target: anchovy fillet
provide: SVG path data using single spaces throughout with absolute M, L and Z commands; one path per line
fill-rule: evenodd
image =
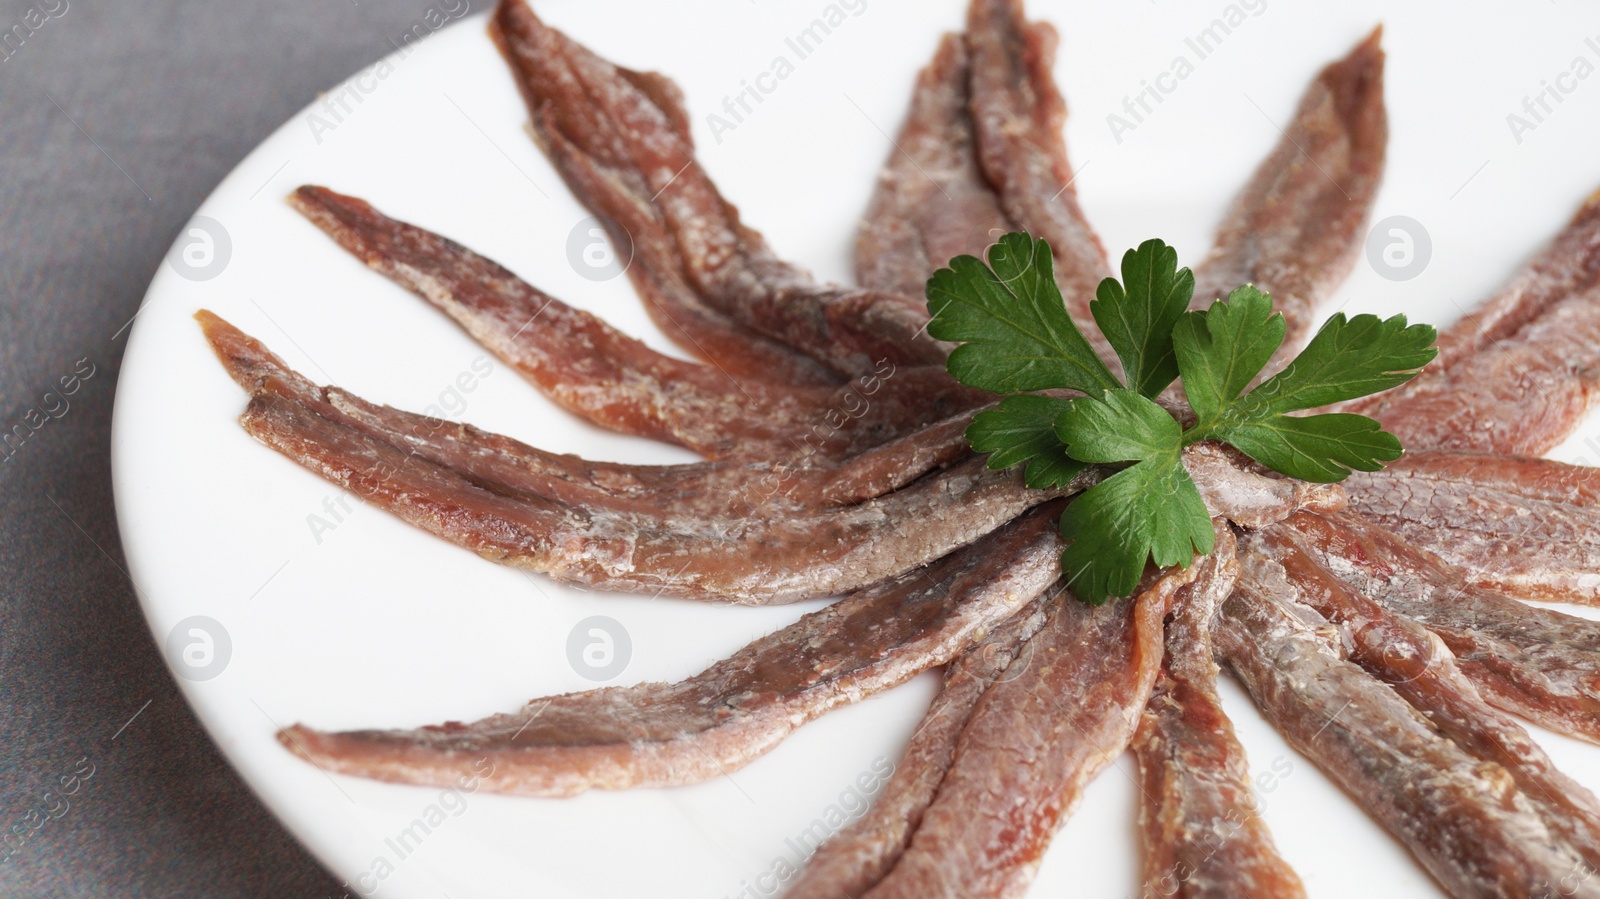
M 1384 166 L 1388 131 L 1383 95 L 1384 55 L 1380 45 L 1381 29 L 1375 31 L 1344 58 L 1327 66 L 1310 84 L 1281 139 L 1225 213 L 1212 250 L 1196 270 L 1196 287 L 1191 308 L 1204 309 L 1239 285 L 1251 283 L 1272 294 L 1274 310 L 1284 314 L 1289 334 L 1268 372 L 1276 371 L 1304 345 L 1315 325 L 1316 308 L 1348 274 L 1364 246 L 1365 231 Z
M 1305 895 L 1300 879 L 1276 851 L 1251 787 L 1245 752 L 1220 704 L 1211 633 L 1216 611 L 1234 588 L 1238 573 L 1233 532 L 1226 524 L 1218 524 L 1216 550 L 1200 562 L 1197 580 L 1178 590 L 1165 631 L 1165 658 L 1133 743 L 1141 774 L 1141 864 L 1144 896 L 1182 897 L 1186 899 L 1289 899 Z
M 973 125 L 969 110 L 969 60 L 962 35 L 944 35 L 931 62 L 918 76 L 908 116 L 895 141 L 895 148 L 880 174 L 869 206 L 857 234 L 855 253 L 858 281 L 869 289 L 920 297 L 931 274 L 959 254 L 978 255 L 1001 235 L 1017 229 L 1005 215 L 977 163 Z
M 1238 589 L 1222 608 L 1216 636 L 1219 652 L 1272 724 L 1294 748 L 1312 760 L 1415 856 L 1452 896 L 1538 896 L 1540 889 L 1584 867 L 1584 860 L 1551 829 L 1506 769 L 1467 753 L 1388 686 L 1340 656 L 1336 629 L 1309 609 L 1289 601 L 1292 590 L 1279 570 L 1246 556 Z M 1582 895 L 1594 895 L 1600 886 L 1585 887 Z
M 1079 323 L 1090 323 L 1089 304 L 1101 279 L 1112 273 L 1103 248 L 1078 203 L 1063 136 L 1067 109 L 1051 75 L 1058 36 L 1049 23 L 1025 21 L 1021 0 L 973 0 L 968 9 L 966 41 L 970 63 L 970 110 L 978 162 L 1011 223 L 1047 241 L 1056 257 L 1055 274 L 1068 309 Z M 1087 333 L 1112 360 L 1097 329 L 1089 326 Z
M 1301 549 L 1364 594 L 1436 633 L 1456 656 L 1458 665 L 1490 703 L 1544 727 L 1600 744 L 1600 623 L 1550 610 L 1532 607 L 1499 593 L 1474 586 L 1442 561 L 1354 514 L 1330 516 L 1298 514 L 1286 519 L 1285 526 L 1294 530 Z
M 1600 196 L 1592 195 L 1562 233 L 1501 292 L 1440 336 L 1438 358 L 1405 386 L 1344 405 L 1343 409 L 1376 417 L 1410 449 L 1454 449 L 1528 456 L 1540 456 L 1567 437 L 1600 395 L 1600 234 Z
M 304 466 L 408 522 L 490 559 L 598 588 L 751 604 L 781 603 L 846 593 L 902 574 L 979 538 L 1053 495 L 1025 487 L 1018 472 L 990 472 L 980 459 L 969 459 L 885 495 L 856 504 L 802 510 L 794 514 L 707 516 L 619 500 L 597 490 L 580 503 L 452 469 L 379 438 L 310 390 L 277 359 L 222 320 L 202 312 L 202 323 L 219 357 L 252 398 L 241 423 L 252 436 Z M 911 521 L 927 523 L 915 529 L 902 526 Z
M 1351 660 L 1393 688 L 1463 750 L 1508 772 L 1555 836 L 1591 866 L 1600 865 L 1600 805 L 1590 791 L 1557 770 L 1543 750 L 1510 717 L 1489 706 L 1458 666 L 1448 647 L 1422 625 L 1398 615 L 1337 579 L 1321 564 L 1304 553 L 1279 528 L 1268 528 L 1253 536 L 1249 544 L 1252 561 L 1261 566 L 1281 568 L 1292 590 L 1292 598 L 1339 625 Z
M 801 725 L 833 709 L 897 685 L 928 668 L 944 663 L 1036 598 L 1059 577 L 1058 544 L 1048 509 L 1037 511 L 911 577 L 854 596 L 806 616 L 684 682 L 603 689 L 533 700 L 517 713 L 496 715 L 470 724 L 453 723 L 411 730 L 324 732 L 296 725 L 279 735 L 285 745 L 326 770 L 403 783 L 445 786 L 485 756 L 495 761 L 495 775 L 488 786 L 495 791 L 540 796 L 571 796 L 587 790 L 687 784 L 723 776 L 766 752 Z
M 781 385 L 759 380 L 739 381 L 722 369 L 662 355 L 588 314 L 539 291 L 499 265 L 446 238 L 385 216 L 363 201 L 309 185 L 293 194 L 293 204 L 355 256 L 449 314 L 476 340 L 518 370 L 559 405 L 603 427 L 678 444 L 713 458 L 840 458 L 880 444 L 919 426 L 984 403 L 985 394 L 957 386 L 940 367 L 898 368 L 881 358 L 872 372 L 840 387 Z
M 1127 748 L 1151 691 L 1162 654 L 1162 620 L 1175 591 L 1198 575 L 1197 566 L 1156 576 L 1137 597 L 1090 606 L 1066 594 L 1000 680 L 986 690 L 963 729 L 953 759 L 905 852 L 865 899 L 1015 897 L 1027 891 L 1051 837 L 1075 805 L 1087 783 Z
M 1049 603 L 1038 602 L 1016 615 L 981 642 L 948 664 L 940 690 L 919 724 L 896 770 L 865 816 L 825 842 L 807 862 L 800 875 L 784 895 L 786 899 L 836 899 L 862 895 L 884 878 L 903 854 L 955 758 L 956 745 L 975 707 L 989 687 L 1003 677 L 1044 622 Z
M 1436 554 L 1466 574 L 1472 584 L 1528 600 L 1600 604 L 1600 470 L 1552 461 L 1491 454 L 1438 451 L 1411 453 L 1378 472 L 1354 474 L 1345 484 L 1354 510 L 1419 547 Z
M 522 0 L 508 0 L 498 7 L 491 27 L 528 102 L 534 128 L 547 146 L 564 139 L 563 152 L 583 153 L 617 190 L 627 190 L 635 203 L 653 210 L 678 246 L 682 275 L 704 302 L 743 325 L 800 350 L 847 376 L 860 375 L 884 359 L 899 366 L 942 362 L 947 349 L 922 333 L 928 313 L 921 299 L 861 289 L 823 286 L 773 255 L 759 235 L 740 221 L 736 210 L 717 191 L 668 112 L 611 65 L 542 22 Z M 585 185 L 569 181 L 576 192 Z

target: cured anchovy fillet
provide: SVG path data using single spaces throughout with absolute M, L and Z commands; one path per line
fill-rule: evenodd
M 497 8 L 491 27 L 526 97 L 535 130 L 547 146 L 564 139 L 564 151 L 582 152 L 606 178 L 592 182 L 568 181 L 574 192 L 601 182 L 626 193 L 639 205 L 652 210 L 677 244 L 684 277 L 704 302 L 745 326 L 788 344 L 850 377 L 867 372 L 884 360 L 897 365 L 941 363 L 948 349 L 922 333 L 929 315 L 921 299 L 859 289 L 822 286 L 772 255 L 758 234 L 741 223 L 735 208 L 721 197 L 668 113 L 613 66 L 545 24 L 520 0 L 507 0 Z
M 253 397 L 241 422 L 252 436 L 322 476 L 415 525 L 488 558 L 598 588 L 755 604 L 779 603 L 841 594 L 898 576 L 976 540 L 1053 495 L 1023 486 L 1019 474 L 989 471 L 974 457 L 889 494 L 850 506 L 814 509 L 786 515 L 706 517 L 617 500 L 598 491 L 578 503 L 469 476 L 379 439 L 324 399 L 310 398 L 275 374 L 287 367 L 222 320 L 203 312 L 200 318 L 218 356 Z M 1085 473 L 1083 484 L 1092 483 L 1096 475 Z
M 1600 604 L 1600 470 L 1547 460 L 1473 453 L 1440 451 L 1411 453 L 1379 472 L 1357 473 L 1345 482 L 1355 511 L 1464 571 L 1470 583 L 1526 600 Z
M 1165 632 L 1165 658 L 1133 742 L 1141 774 L 1141 865 L 1145 896 L 1287 899 L 1306 895 L 1298 877 L 1276 851 L 1251 788 L 1245 751 L 1221 706 L 1216 684 L 1218 669 L 1213 657 L 1211 630 L 1217 609 L 1232 591 L 1239 572 L 1232 529 L 1219 522 L 1215 551 L 1200 562 L 1195 582 L 1178 590 Z
M 1006 232 L 1030 229 L 1050 242 L 1054 257 L 1053 271 L 1067 307 L 1101 357 L 1115 369 L 1121 364 L 1092 321 L 1088 305 L 1101 278 L 1110 273 L 1102 245 L 1087 223 L 1072 188 L 1073 177 L 1061 134 L 1066 110 L 1051 73 L 1057 38 L 1051 25 L 1024 21 L 1020 4 L 975 0 L 969 10 L 969 33 L 944 37 L 932 62 L 919 76 L 911 109 L 857 236 L 857 269 L 862 282 L 872 288 L 920 296 L 931 273 L 959 254 L 981 255 L 982 249 Z
M 1502 594 L 1475 587 L 1437 558 L 1352 514 L 1329 516 L 1298 514 L 1286 519 L 1302 550 L 1364 594 L 1435 632 L 1453 652 L 1459 666 L 1491 704 L 1549 729 L 1597 743 L 1600 738 L 1600 623 L 1524 604 Z
M 235 380 L 252 393 L 270 387 L 359 429 L 367 436 L 454 471 L 503 493 L 546 496 L 570 503 L 619 502 L 664 514 L 706 517 L 792 514 L 800 510 L 859 503 L 888 493 L 968 455 L 965 432 L 973 413 L 957 416 L 844 461 L 836 468 L 770 463 L 704 462 L 675 465 L 636 465 L 589 461 L 570 454 L 555 454 L 465 424 L 424 416 L 370 403 L 336 387 L 321 388 L 288 369 L 260 343 L 211 316 L 205 316 L 206 332 Z
M 1213 518 L 1221 517 L 1243 528 L 1256 529 L 1282 520 L 1294 511 L 1304 509 L 1327 512 L 1342 511 L 1348 502 L 1340 484 L 1317 484 L 1285 478 L 1263 468 L 1234 448 L 1212 441 L 1205 441 L 1186 448 L 1183 459 L 1186 470 L 1199 489 L 1208 511 Z
M 654 210 L 635 201 L 627 190 L 617 189 L 590 159 L 555 132 L 547 135 L 542 149 L 604 225 L 617 252 L 629 254 L 625 268 L 652 319 L 675 343 L 736 377 L 793 385 L 837 384 L 841 376 L 810 357 L 738 323 L 705 303 L 684 280 L 675 242 Z M 682 93 L 674 82 L 662 75 L 618 68 L 616 73 L 642 92 L 671 120 L 672 127 L 682 141 L 692 144 Z
M 1080 798 L 1083 787 L 1127 748 L 1153 685 L 1162 654 L 1162 621 L 1174 592 L 1199 574 L 1198 565 L 1153 576 L 1136 598 L 1110 601 L 1096 608 L 1065 594 L 999 681 L 984 692 L 960 736 L 952 763 L 903 855 L 885 877 L 865 895 L 867 899 L 1020 896 L 1027 890 L 1052 835 Z
M 965 254 L 981 255 L 983 248 L 1005 233 L 1015 230 L 977 164 L 973 127 L 968 108 L 969 63 L 961 35 L 945 35 L 933 59 L 918 76 L 909 115 L 895 143 L 895 149 L 878 178 L 877 185 L 856 240 L 856 269 L 859 282 L 870 289 L 922 297 L 928 277 L 954 257 Z
M 636 465 L 590 461 L 568 454 L 554 454 L 466 424 L 437 419 L 371 403 L 336 387 L 319 387 L 288 368 L 257 341 L 211 315 L 199 316 L 212 344 L 234 379 L 252 393 L 269 388 L 361 430 L 366 436 L 452 470 L 503 493 L 547 496 L 566 502 L 620 502 L 665 514 L 706 517 L 792 514 L 800 510 L 860 503 L 888 493 L 971 454 L 964 434 L 975 413 L 965 413 L 862 453 L 832 468 L 786 463 L 703 462 L 675 465 Z M 1246 496 L 1245 489 L 1251 481 L 1242 480 L 1236 490 Z
M 825 474 L 819 493 L 824 501 L 839 504 L 859 503 L 907 485 L 923 474 L 966 457 L 971 450 L 965 433 L 979 409 L 931 425 L 918 432 L 867 451 Z M 784 489 L 792 491 L 805 489 L 793 483 L 800 471 L 785 472 Z
M 1048 25 L 1023 23 L 1020 4 L 1006 0 L 978 0 L 970 7 L 968 45 L 989 67 L 974 74 L 971 92 L 963 80 L 967 60 L 959 43 L 948 35 L 919 81 L 910 116 L 884 173 L 858 240 L 858 269 L 867 285 L 919 294 L 928 274 L 953 255 L 975 252 L 988 241 L 977 234 L 1032 225 L 1056 247 L 1058 281 L 1079 323 L 1089 323 L 1088 301 L 1107 269 L 1103 250 L 1087 224 L 1070 187 L 1072 176 L 1060 135 L 1065 108 L 1049 74 L 1056 37 Z M 1280 357 L 1290 357 L 1310 333 L 1316 306 L 1334 290 L 1357 259 L 1386 156 L 1387 123 L 1382 94 L 1383 55 L 1377 30 L 1344 59 L 1327 67 L 1308 89 L 1285 136 L 1226 214 L 1214 249 L 1198 270 L 1194 308 L 1203 308 L 1242 283 L 1254 283 L 1271 292 L 1292 326 Z M 971 156 L 975 135 L 963 101 L 989 109 L 990 117 L 976 116 L 987 169 L 976 172 Z M 1011 187 L 1003 211 L 996 208 L 983 172 Z
M 827 843 L 813 857 L 786 896 L 795 899 L 860 896 L 884 877 L 904 850 L 955 757 L 956 746 L 968 718 L 989 685 L 1001 677 L 1019 677 L 1028 666 L 1007 670 L 1013 658 L 1033 651 L 1023 643 L 1039 625 L 1038 620 L 1019 616 L 947 669 L 945 683 L 917 731 L 894 777 L 867 815 Z M 1183 732 L 1167 727 L 1165 737 L 1173 742 L 1193 740 L 1228 753 L 1242 765 L 1243 754 L 1215 700 L 1215 664 L 1210 660 L 1209 631 L 1211 613 L 1232 588 L 1236 564 L 1232 561 L 1233 531 L 1221 521 L 1217 523 L 1218 549 L 1197 564 L 1193 583 L 1177 588 L 1175 606 L 1184 610 L 1179 617 L 1187 651 L 1174 654 L 1174 628 L 1167 629 L 1168 669 L 1178 657 L 1177 670 L 1190 691 L 1209 690 L 1211 714 L 1203 714 L 1205 701 L 1174 697 L 1175 681 L 1164 668 L 1140 729 L 1142 735 L 1163 695 L 1185 707 L 1188 717 Z M 1174 858 L 1167 871 L 1180 871 L 1178 856 L 1194 866 L 1186 881 L 1190 890 L 1216 876 L 1236 890 L 1241 879 L 1223 869 L 1245 870 L 1265 890 L 1259 895 L 1290 896 L 1298 880 L 1276 857 L 1263 827 L 1256 822 L 1242 824 L 1246 832 L 1231 834 L 1225 847 L 1211 842 L 1181 845 L 1176 834 L 1157 835 Z M 1212 772 L 1195 771 L 1186 783 L 1188 791 L 1208 789 L 1225 795 L 1216 798 L 1219 814 L 1248 805 L 1249 786 L 1231 770 L 1207 783 L 1199 783 Z M 1191 748 L 1184 747 L 1182 764 L 1200 764 Z M 1280 513 L 1297 501 L 1292 495 L 1281 497 Z M 1233 828 L 1246 821 L 1235 813 L 1224 820 Z M 1145 735 L 1140 757 L 1158 744 Z
M 1410 449 L 1455 449 L 1539 457 L 1564 439 L 1600 396 L 1600 262 L 1600 196 L 1592 195 L 1564 231 L 1504 289 L 1483 307 L 1443 333 L 1439 341 L 1440 356 L 1407 385 L 1341 407 L 1377 418 Z
M 603 689 L 533 700 L 517 713 L 497 715 L 479 721 L 408 730 L 326 733 L 299 726 L 281 732 L 283 744 L 329 771 L 415 784 L 447 785 L 485 756 L 496 764 L 489 788 L 499 792 L 541 796 L 571 796 L 587 790 L 689 784 L 723 776 L 763 754 L 808 720 L 896 685 L 949 660 L 1039 596 L 1059 578 L 1059 539 L 1054 534 L 1052 508 L 1027 515 L 988 537 L 910 577 L 859 594 L 808 615 L 684 682 Z
M 1470 450 L 1529 456 L 1542 455 L 1565 439 L 1600 396 L 1600 361 L 1594 349 L 1600 345 L 1600 288 L 1560 301 L 1513 336 L 1484 349 L 1450 369 L 1443 370 L 1412 391 L 1368 412 L 1409 447 Z
M 603 221 L 614 242 L 638 254 L 641 264 L 627 269 L 653 318 L 681 344 L 732 369 L 760 366 L 762 358 L 748 355 L 751 345 L 782 350 L 763 354 L 784 358 L 784 366 L 799 369 L 800 379 L 774 377 L 780 372 L 752 370 L 751 375 L 797 383 L 825 383 L 838 376 L 820 363 L 738 323 L 707 304 L 686 284 L 684 266 L 669 222 L 652 203 L 640 203 L 637 196 L 650 189 L 636 171 L 598 163 L 556 129 L 544 128 L 538 99 L 527 82 L 519 82 L 532 112 L 535 139 L 582 201 Z M 630 88 L 658 111 L 667 129 L 686 147 L 693 149 L 690 125 L 682 91 L 665 75 L 612 66 L 609 73 L 619 87 Z M 579 107 L 574 109 L 594 148 L 619 146 L 623 139 L 610 119 Z M 580 91 L 584 88 L 566 73 L 554 55 L 545 61 L 554 65 L 544 71 L 562 87 Z M 584 62 L 605 64 L 557 33 L 542 33 L 582 56 Z M 510 59 L 511 53 L 498 19 L 491 23 L 491 32 Z M 760 236 L 750 232 L 750 238 L 759 244 Z M 608 161 L 616 154 L 602 151 Z M 509 20 L 516 11 L 505 11 Z
M 1068 489 L 1054 493 L 1026 488 L 1018 472 L 990 472 L 980 458 L 969 458 L 883 495 L 850 505 L 765 510 L 769 514 L 707 514 L 705 508 L 666 506 L 583 486 L 570 478 L 525 477 L 485 461 L 463 467 L 373 426 L 372 407 L 312 386 L 257 343 L 212 314 L 197 315 L 222 364 L 253 397 L 241 423 L 254 437 L 315 472 L 417 526 L 492 560 L 600 588 L 753 604 L 781 603 L 840 594 L 896 577 L 978 539 L 1035 505 L 1085 488 L 1101 476 L 1097 469 L 1086 472 Z M 1262 520 L 1262 494 L 1277 491 L 1283 499 L 1275 518 L 1290 514 L 1298 503 L 1323 508 L 1321 491 L 1281 490 L 1279 482 L 1245 469 L 1216 464 L 1211 448 L 1193 447 L 1184 456 L 1207 507 L 1248 521 Z
M 1078 203 L 1064 141 L 1065 104 L 1053 80 L 1052 69 L 1058 39 L 1054 28 L 1045 22 L 1026 23 L 1021 0 L 972 0 L 968 10 L 966 41 L 970 63 L 970 105 L 978 162 L 1009 220 L 1049 244 L 1056 258 L 1055 275 L 1068 309 L 1079 323 L 1093 322 L 1088 307 L 1101 280 L 1111 273 L 1103 248 Z M 1095 327 L 1085 329 L 1103 356 L 1115 361 Z
M 1589 196 L 1567 226 L 1499 292 L 1442 333 L 1437 342 L 1438 355 L 1424 375 L 1400 388 L 1343 404 L 1353 411 L 1386 409 L 1437 379 L 1442 379 L 1464 361 L 1511 338 L 1562 301 L 1600 284 L 1600 193 Z
M 1042 626 L 1049 604 L 1040 601 L 1010 619 L 981 643 L 963 653 L 947 665 L 941 688 L 922 719 L 891 779 L 864 816 L 824 843 L 806 863 L 799 877 L 784 894 L 785 899 L 837 899 L 863 895 L 886 875 L 903 854 L 955 756 L 956 745 L 971 714 L 986 690 L 1006 673 L 1033 634 Z
M 1272 294 L 1275 310 L 1283 313 L 1290 327 L 1274 371 L 1304 345 L 1315 323 L 1315 309 L 1347 275 L 1362 251 L 1366 226 L 1384 166 L 1388 131 L 1383 95 L 1384 54 L 1380 45 L 1381 30 L 1376 30 L 1343 59 L 1325 67 L 1308 88 L 1281 139 L 1225 214 L 1212 251 L 1197 269 L 1192 308 L 1203 309 L 1241 284 L 1252 283 Z
M 773 604 L 834 595 L 899 575 L 978 538 L 1050 496 L 1023 488 L 1019 478 L 987 472 L 976 459 L 884 498 L 855 506 L 781 519 L 725 518 L 693 523 L 647 510 L 573 505 L 534 495 L 507 496 L 458 474 L 365 437 L 362 433 L 270 393 L 254 398 L 241 422 L 252 436 L 344 488 L 408 522 L 493 561 L 538 571 L 556 579 L 602 589 L 749 604 Z M 926 527 L 906 528 L 905 522 L 926 522 Z
M 981 404 L 986 395 L 956 385 L 943 370 L 932 366 L 900 370 L 881 360 L 877 371 L 842 387 L 789 386 L 760 381 L 738 381 L 725 371 L 659 354 L 594 317 L 546 295 L 497 264 L 441 236 L 385 216 L 363 201 L 308 185 L 294 192 L 292 204 L 354 255 L 450 315 L 480 343 L 520 371 L 558 404 L 602 427 L 679 444 L 713 458 L 840 458 L 882 443 L 924 424 Z
M 370 436 L 504 492 L 545 496 L 572 503 L 618 502 L 668 515 L 706 517 L 792 514 L 802 510 L 859 503 L 884 495 L 969 454 L 964 435 L 972 414 L 958 416 L 844 461 L 836 468 L 766 463 L 708 462 L 658 466 L 596 462 L 570 455 L 554 454 L 468 425 L 431 418 L 373 404 L 337 388 L 318 388 L 306 382 L 307 396 L 323 396 L 344 420 L 358 426 Z
M 1339 655 L 1337 630 L 1311 610 L 1287 600 L 1292 591 L 1279 570 L 1256 564 L 1247 554 L 1239 586 L 1218 615 L 1217 648 L 1267 718 L 1297 750 L 1312 760 L 1413 854 L 1452 896 L 1533 896 L 1585 866 L 1584 859 L 1553 832 L 1511 774 L 1499 764 L 1475 758 L 1456 744 L 1392 689 Z M 1600 884 L 1578 884 L 1579 895 L 1600 895 Z
M 1248 545 L 1255 565 L 1278 568 L 1293 590 L 1292 598 L 1341 626 L 1351 660 L 1393 688 L 1462 749 L 1509 772 L 1550 829 L 1591 867 L 1600 865 L 1600 805 L 1590 791 L 1557 770 L 1545 752 L 1512 719 L 1489 706 L 1458 666 L 1448 647 L 1422 625 L 1399 616 L 1345 584 L 1304 553 L 1278 528 L 1269 528 L 1252 536 Z

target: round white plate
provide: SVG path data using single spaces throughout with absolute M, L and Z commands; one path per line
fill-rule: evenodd
M 364 268 L 286 206 L 282 197 L 299 183 L 322 183 L 461 241 L 666 352 L 677 352 L 646 319 L 625 278 L 593 280 L 567 247 L 587 216 L 525 134 L 525 108 L 477 13 L 338 85 L 261 145 L 215 190 L 152 283 L 124 362 L 114 421 L 115 488 L 125 551 L 152 629 L 211 736 L 267 804 L 359 896 L 759 897 L 774 894 L 817 822 L 858 809 L 857 775 L 894 763 L 932 693 L 933 676 L 813 723 L 756 763 L 699 787 L 539 800 L 406 787 L 326 775 L 276 744 L 277 727 L 299 721 L 326 728 L 418 725 L 512 710 L 530 697 L 598 686 L 682 678 L 813 607 L 745 609 L 583 592 L 485 562 L 360 503 L 247 437 L 235 422 L 246 398 L 214 361 L 190 315 L 204 306 L 260 338 L 304 373 L 386 404 L 459 418 L 549 449 L 626 462 L 684 462 L 687 453 L 595 430 L 560 412 L 433 309 Z M 1056 73 L 1073 109 L 1067 132 L 1084 207 L 1113 252 L 1159 235 L 1196 261 L 1227 201 L 1271 146 L 1312 74 L 1384 20 L 1393 139 L 1376 217 L 1408 216 L 1428 231 L 1432 256 L 1419 275 L 1401 283 L 1362 263 L 1335 300 L 1350 311 L 1402 312 L 1443 326 L 1484 297 L 1560 226 L 1600 178 L 1600 77 L 1565 74 L 1600 62 L 1600 15 L 1580 4 L 1529 4 L 1513 16 L 1461 15 L 1456 4 L 1116 4 L 1033 1 L 1030 14 L 1055 22 L 1064 37 Z M 959 0 L 677 4 L 541 2 L 540 13 L 611 60 L 673 75 L 687 91 L 701 158 L 723 190 L 784 255 L 833 280 L 848 280 L 853 229 L 906 107 L 911 81 L 942 33 L 963 21 Z M 1424 873 L 1323 776 L 1281 741 L 1230 684 L 1226 698 L 1249 751 L 1267 821 L 1314 895 L 1415 896 L 1436 891 Z M 1045 859 L 1036 895 L 1134 896 L 1135 770 L 1125 758 L 1096 781 Z M 600 683 L 568 661 L 568 633 L 593 614 L 614 618 L 632 638 L 626 669 Z M 1578 780 L 1600 788 L 1600 750 L 1541 733 L 1539 739 Z M 723 107 L 747 83 L 774 87 L 736 122 Z M 802 57 L 789 39 L 835 13 L 837 24 Z M 1593 426 L 1557 455 L 1600 460 Z M 1161 95 L 1136 122 L 1129 116 L 1146 84 Z M 1545 84 L 1565 92 L 1534 120 Z M 794 69 L 783 79 L 763 77 L 783 57 Z

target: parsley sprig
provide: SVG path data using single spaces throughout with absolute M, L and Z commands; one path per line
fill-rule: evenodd
M 1214 534 L 1201 496 L 1182 464 L 1182 448 L 1205 439 L 1226 442 L 1272 470 L 1302 480 L 1330 483 L 1401 457 L 1399 440 L 1370 418 L 1348 413 L 1293 414 L 1386 390 L 1409 381 L 1434 355 L 1435 328 L 1408 324 L 1404 316 L 1333 315 L 1288 367 L 1249 389 L 1286 338 L 1286 324 L 1266 293 L 1245 284 L 1205 311 L 1187 311 L 1195 287 L 1191 271 L 1178 268 L 1176 250 L 1152 239 L 1123 255 L 1120 279 L 1104 279 L 1089 311 L 1121 364 L 1126 382 L 1111 371 L 1070 317 L 1054 280 L 1049 244 L 1020 232 L 1006 235 L 989 250 L 988 264 L 973 256 L 958 256 L 928 281 L 929 335 L 959 344 L 949 356 L 948 371 L 965 385 L 1005 395 L 996 408 L 978 414 L 966 435 L 994 470 L 1023 464 L 1026 484 L 1039 489 L 1061 489 L 1092 464 L 1119 468 L 1073 500 L 1061 517 L 1060 532 L 1069 542 L 1061 558 L 1076 597 L 1095 604 L 1134 592 L 1148 559 L 1159 566 L 1186 565 L 1213 550 Z M 1155 399 L 1179 379 L 1196 419 L 1187 429 Z

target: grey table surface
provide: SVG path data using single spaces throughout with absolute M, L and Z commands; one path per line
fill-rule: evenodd
M 275 3 L 199 3 L 180 0 L 0 0 L 0 359 L 0 432 L 32 434 L 0 453 L 0 729 L 0 896 L 344 896 L 347 891 L 290 836 L 230 769 L 181 697 L 146 626 L 123 566 L 110 480 L 110 422 L 128 322 L 181 225 L 237 161 L 319 92 L 393 49 L 393 41 L 430 9 L 428 0 L 285 0 Z M 43 397 L 82 360 L 96 372 L 64 404 Z

